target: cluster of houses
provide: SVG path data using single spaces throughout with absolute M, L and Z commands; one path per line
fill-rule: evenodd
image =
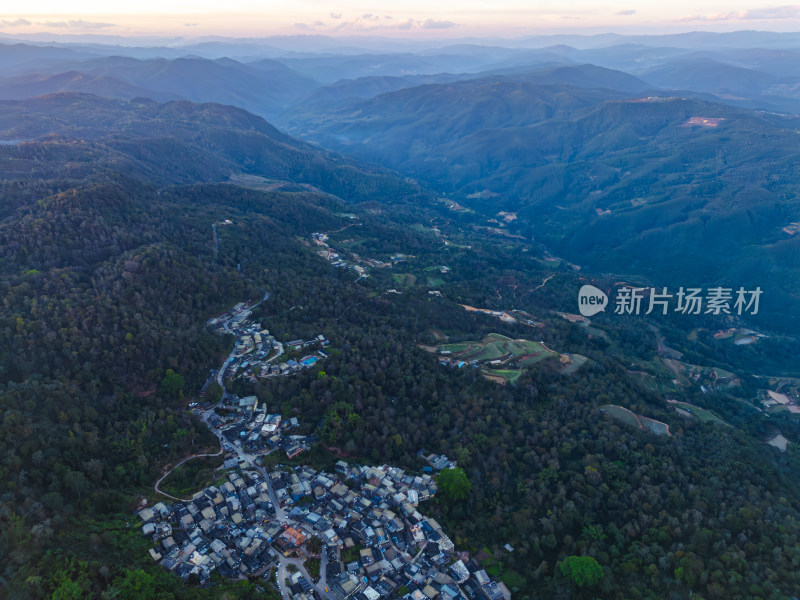
M 238 416 L 227 422 L 227 426 L 221 432 L 224 437 L 247 452 L 253 454 L 260 454 L 276 450 L 284 450 L 288 458 L 292 459 L 310 448 L 311 444 L 317 439 L 312 436 L 286 435 L 287 430 L 299 426 L 299 422 L 296 417 L 284 420 L 280 414 L 270 414 L 267 409 L 266 403 L 259 404 L 257 396 L 249 396 L 235 400 Z
M 278 341 L 258 323 L 247 324 L 247 320 L 250 315 L 250 309 L 246 303 L 241 303 L 220 317 L 210 320 L 209 324 L 219 332 L 236 334 L 236 342 L 234 351 L 222 367 L 224 380 L 241 377 L 254 383 L 261 378 L 265 378 L 289 375 L 308 368 L 329 356 L 324 349 L 330 344 L 323 334 L 311 340 L 295 340 L 285 343 Z M 285 359 L 288 352 L 307 355 L 297 359 Z
M 367 267 L 382 268 L 391 266 L 391 263 L 389 263 L 369 258 L 364 259 L 354 253 L 351 253 L 350 262 L 345 259 L 328 244 L 328 234 L 324 233 L 312 233 L 312 242 L 321 249 L 316 253 L 336 267 L 345 268 L 352 270 L 358 274 L 360 279 L 368 277 Z
M 768 409 L 783 409 L 795 414 L 800 414 L 800 402 L 792 391 L 788 389 L 785 393 L 769 390 L 761 390 L 760 402 Z M 778 389 L 781 389 L 779 385 Z
M 426 451 L 423 449 L 418 452 L 418 456 L 431 465 L 431 468 L 425 467 L 423 468 L 423 472 L 429 472 L 433 469 L 440 471 L 447 468 L 455 468 L 457 465 L 455 461 L 451 461 L 446 455 L 439 455 L 434 453 L 426 454 Z
M 447 356 L 440 356 L 438 360 L 440 365 L 447 367 L 458 368 L 462 368 L 466 366 L 471 366 L 477 368 L 480 366 L 478 361 L 464 361 L 457 357 L 455 358 L 451 358 Z
M 186 580 L 194 575 L 200 583 L 207 582 L 213 571 L 230 578 L 253 573 L 268 566 L 277 553 L 270 553 L 270 544 L 284 532 L 281 524 L 270 520 L 275 513 L 269 498 L 266 483 L 258 481 L 258 474 L 237 471 L 229 474 L 229 480 L 218 487 L 212 486 L 195 495 L 191 502 L 179 502 L 169 506 L 160 503 L 140 511 L 139 516 L 143 522 L 142 530 L 144 535 L 151 537 L 155 544 L 150 550 L 151 557 L 165 568 Z
M 385 598 L 403 598 L 407 600 L 510 600 L 508 590 L 494 581 L 475 563 L 458 552 L 437 521 L 418 512 L 418 503 L 432 497 L 438 489 L 431 474 L 411 475 L 398 468 L 354 466 L 339 460 L 332 474 L 306 466 L 269 472 L 269 482 L 259 480 L 258 473 L 234 470 L 223 485 L 206 488 L 190 501 L 168 506 L 162 503 L 140 511 L 144 534 L 152 538 L 156 546 L 150 550 L 151 556 L 165 568 L 186 579 L 196 576 L 200 582 L 208 581 L 213 570 L 227 577 L 258 575 L 274 563 L 294 555 L 308 557 L 307 540 L 318 537 L 328 560 L 323 576 L 327 583 L 324 592 L 308 581 L 290 582 L 290 591 L 295 600 L 326 597 L 330 600 L 378 600 Z M 269 496 L 270 484 L 278 502 L 288 513 L 279 521 Z

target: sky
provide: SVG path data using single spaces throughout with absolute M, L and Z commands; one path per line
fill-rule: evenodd
M 187 37 L 214 35 L 244 37 L 317 33 L 327 35 L 377 35 L 408 38 L 515 37 L 533 34 L 618 32 L 623 33 L 668 33 L 699 30 L 712 31 L 758 30 L 767 31 L 800 31 L 800 5 L 789 5 L 760 0 L 741 1 L 692 0 L 526 0 L 404 0 L 378 0 L 338 2 L 310 0 L 138 0 L 120 6 L 102 0 L 30 0 L 14 3 L 14 9 L 0 10 L 0 32 L 7 34 L 29 34 L 37 32 L 51 32 L 55 34 L 164 35 Z

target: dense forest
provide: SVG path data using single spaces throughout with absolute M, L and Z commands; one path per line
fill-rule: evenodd
M 2 285 L 0 359 L 0 598 L 242 598 L 270 596 L 253 583 L 216 581 L 209 589 L 185 585 L 150 561 L 133 511 L 167 465 L 215 441 L 185 407 L 234 342 L 212 334 L 205 321 L 238 302 L 271 293 L 253 316 L 282 341 L 323 333 L 331 342 L 329 360 L 297 376 L 233 386 L 240 393 L 254 393 L 278 411 L 320 426 L 321 445 L 311 457 L 342 456 L 369 464 L 388 463 L 420 471 L 419 449 L 444 453 L 463 468 L 468 484 L 421 507 L 438 518 L 458 547 L 470 551 L 519 598 L 788 598 L 800 588 L 800 463 L 794 445 L 784 454 L 762 442 L 773 426 L 800 442 L 800 432 L 791 415 L 764 417 L 741 399 L 759 386 L 743 371 L 741 390 L 702 394 L 690 388 L 674 396 L 716 410 L 730 426 L 686 419 L 670 408 L 664 396 L 631 375 L 631 362 L 657 358 L 657 334 L 641 320 L 598 319 L 592 331 L 561 318 L 557 311 L 572 311 L 582 275 L 563 263 L 548 261 L 536 242 L 487 234 L 473 212 L 454 212 L 422 189 L 383 172 L 362 174 L 354 163 L 329 180 L 319 174 L 342 159 L 332 155 L 293 155 L 295 169 L 283 175 L 294 186 L 258 190 L 191 176 L 191 156 L 232 156 L 237 140 L 218 139 L 203 119 L 218 109 L 207 106 L 197 116 L 182 102 L 172 109 L 147 107 L 164 122 L 165 137 L 122 144 L 112 119 L 85 139 L 60 129 L 58 137 L 1 148 L 4 158 L 0 261 Z M 586 365 L 566 376 L 555 361 L 543 361 L 506 386 L 487 381 L 476 368 L 450 369 L 420 347 L 442 334 L 455 342 L 495 334 L 540 340 L 556 350 L 586 356 Z M 657 324 L 671 345 L 680 345 L 698 361 L 739 369 L 788 369 L 793 359 L 766 356 L 797 346 L 783 337 L 733 356 L 729 346 L 686 342 L 683 321 L 666 319 Z M 394 266 L 372 268 L 367 279 L 323 261 L 309 241 L 312 232 L 331 232 L 331 246 Z M 669 424 L 672 436 L 657 436 L 610 419 L 599 407 L 613 403 Z M 542 322 L 537 328 L 463 310 L 462 305 L 527 311 Z M 580 589 L 573 583 L 574 556 L 593 557 L 602 570 Z M 69 108 L 89 124 L 99 110 L 96 99 L 71 98 Z M 188 130 L 194 118 L 198 135 L 176 143 L 180 152 L 165 151 L 177 130 Z M 248 173 L 273 178 L 245 154 L 225 166 L 250 165 Z M 448 265 L 436 286 L 424 282 L 428 268 Z M 139 114 L 132 108 L 125 126 L 134 131 Z M 223 221 L 218 245 L 215 251 L 212 225 Z M 725 324 L 702 319 L 691 326 L 718 327 Z M 270 132 L 253 116 L 252 127 Z

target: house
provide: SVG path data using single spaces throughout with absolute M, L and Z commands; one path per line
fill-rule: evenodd
M 304 446 L 295 442 L 291 442 L 285 449 L 288 458 L 293 459 L 306 450 L 307 448 Z
M 148 523 L 154 520 L 156 515 L 153 508 L 145 508 L 139 512 L 139 516 L 144 523 Z
M 458 560 L 450 566 L 449 570 L 451 575 L 456 582 L 460 584 L 463 583 L 469 579 L 470 573 L 462 560 Z
M 306 535 L 301 531 L 290 526 L 286 526 L 283 533 L 279 537 L 289 542 L 296 547 L 302 546 L 306 540 Z
M 374 563 L 375 561 L 372 549 L 370 548 L 366 548 L 361 550 L 360 551 L 360 560 L 361 564 L 365 567 Z
M 331 588 L 333 592 L 339 600 L 343 600 L 357 593 L 360 588 L 360 583 L 358 578 L 351 573 L 344 574 L 332 584 Z
M 430 585 L 428 584 L 423 588 L 422 592 L 428 599 L 433 600 L 439 595 L 439 592 Z
M 476 580 L 479 585 L 484 586 L 488 584 L 490 580 L 485 570 L 477 570 L 474 575 Z
M 371 586 L 367 586 L 362 592 L 363 596 L 368 600 L 379 600 L 381 594 Z
M 240 410 L 254 410 L 258 400 L 256 396 L 248 396 L 240 399 L 238 405 Z
M 487 599 L 488 600 L 504 600 L 504 595 L 497 582 L 491 581 L 483 587 L 483 591 Z

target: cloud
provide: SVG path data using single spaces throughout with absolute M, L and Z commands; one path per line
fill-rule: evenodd
M 294 24 L 295 29 L 303 31 L 308 31 L 317 29 L 325 26 L 325 23 L 321 21 L 316 21 L 312 23 L 307 23 L 299 22 Z
M 756 9 L 745 11 L 745 19 L 796 19 L 800 18 L 800 6 L 795 5 L 793 6 L 786 6 L 766 8 Z
M 632 9 L 628 9 L 626 10 L 622 10 L 616 13 L 616 15 L 623 16 L 628 16 L 635 15 L 637 11 Z
M 330 18 L 337 20 L 342 18 L 342 13 L 335 13 L 331 12 L 330 14 Z
M 431 19 L 427 19 L 420 25 L 424 29 L 446 29 L 451 28 L 457 26 L 457 24 L 451 21 L 438 21 Z
M 397 31 L 420 30 L 425 29 L 430 30 L 445 29 L 458 26 L 458 24 L 450 21 L 439 21 L 431 19 L 421 20 L 409 18 L 401 21 L 395 20 L 390 16 L 383 16 L 384 21 L 379 23 L 381 16 L 368 13 L 359 18 L 349 21 L 342 21 L 333 29 L 336 31 L 356 31 L 360 32 L 375 31 Z
M 63 21 L 53 22 L 55 21 L 38 22 L 37 25 L 53 28 L 87 29 L 100 29 L 114 27 L 116 24 L 108 23 L 86 21 L 82 19 Z
M 800 20 L 800 5 L 786 5 L 788 6 L 769 7 L 740 11 L 687 16 L 677 19 L 678 22 L 712 22 L 746 20 Z
M 12 27 L 27 26 L 32 24 L 31 22 L 25 19 L 21 18 L 17 18 L 17 19 L 13 21 L 5 20 L 0 21 L 0 25 L 7 27 Z
M 200 24 L 196 23 L 185 23 L 184 26 L 187 27 L 196 27 Z

